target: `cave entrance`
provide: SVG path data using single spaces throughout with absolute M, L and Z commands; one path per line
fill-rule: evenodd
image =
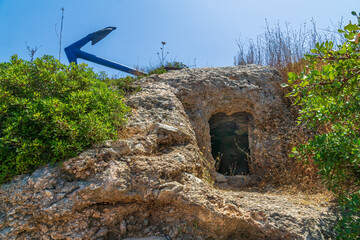
M 249 135 L 251 135 L 252 117 L 249 113 L 239 112 L 231 115 L 227 115 L 224 113 L 217 113 L 213 115 L 209 121 L 211 140 L 212 156 L 216 162 L 217 172 L 226 175 L 245 175 L 250 173 L 249 169 L 250 153 Z

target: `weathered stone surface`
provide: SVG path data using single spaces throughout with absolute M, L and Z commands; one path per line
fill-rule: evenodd
M 221 174 L 216 172 L 215 175 L 215 182 L 219 183 L 223 183 L 227 182 L 227 180 L 224 175 Z
M 166 239 L 328 239 L 334 238 L 332 228 L 336 217 L 328 207 L 300 204 L 290 196 L 267 194 L 253 192 L 221 190 L 210 184 L 213 180 L 214 172 L 210 147 L 209 118 L 218 111 L 226 113 L 245 112 L 252 114 L 255 121 L 250 144 L 252 152 L 251 172 L 260 176 L 266 169 L 267 164 L 284 161 L 287 152 L 286 143 L 287 119 L 292 118 L 279 91 L 279 74 L 270 68 L 250 65 L 237 67 L 192 69 L 152 76 L 141 80 L 142 91 L 129 97 L 128 104 L 134 109 L 128 124 L 129 134 L 119 141 L 108 141 L 84 152 L 79 156 L 64 162 L 61 166 L 44 166 L 29 176 L 21 176 L 10 183 L 0 187 L 0 239 L 114 239 L 155 237 Z
M 231 186 L 237 188 L 244 187 L 248 187 L 255 186 L 260 183 L 260 177 L 256 175 L 236 175 L 234 176 L 227 176 L 227 183 Z
M 164 237 L 147 237 L 145 238 L 126 238 L 123 240 L 168 240 Z

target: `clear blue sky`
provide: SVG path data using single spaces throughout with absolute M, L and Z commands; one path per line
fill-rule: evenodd
M 42 46 L 35 55 L 39 57 L 44 54 L 49 54 L 58 57 L 59 43 L 55 31 L 55 23 L 60 29 L 61 7 L 65 9 L 63 36 L 63 48 L 90 33 L 108 26 L 114 26 L 118 28 L 95 46 L 87 45 L 83 50 L 129 66 L 146 66 L 157 63 L 157 53 L 163 40 L 167 43 L 166 47 L 169 52 L 168 59 L 182 61 L 186 64 L 192 65 L 195 58 L 197 67 L 212 66 L 233 66 L 233 58 L 237 52 L 236 39 L 241 35 L 242 39 L 253 38 L 264 31 L 266 18 L 272 26 L 278 21 L 283 24 L 287 20 L 293 28 L 298 28 L 301 23 L 309 22 L 313 17 L 319 28 L 323 29 L 331 25 L 331 20 L 335 23 L 344 17 L 345 22 L 356 20 L 349 14 L 353 10 L 360 11 L 360 0 L 254 0 L 250 1 L 232 0 L 89 0 L 0 0 L 0 62 L 8 61 L 11 55 L 16 54 L 25 59 L 29 59 L 26 48 L 25 41 L 31 46 Z M 119 72 L 106 68 L 90 64 L 96 71 L 105 70 L 111 75 Z M 64 52 L 62 52 L 61 62 L 68 63 Z

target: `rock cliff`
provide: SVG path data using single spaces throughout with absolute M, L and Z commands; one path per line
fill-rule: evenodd
M 300 204 L 290 196 L 245 191 L 241 189 L 249 183 L 256 184 L 253 180 L 260 179 L 270 164 L 276 164 L 287 159 L 288 143 L 287 133 L 292 117 L 279 86 L 281 77 L 274 69 L 252 65 L 235 67 L 188 69 L 151 76 L 140 81 L 141 91 L 128 97 L 127 102 L 133 109 L 126 128 L 121 134 L 121 139 L 100 144 L 57 166 L 44 166 L 28 176 L 21 176 L 11 182 L 0 187 L 0 239 L 121 239 L 141 237 L 151 239 L 329 239 L 334 238 L 332 229 L 336 216 L 328 207 Z M 249 142 L 249 175 L 225 176 L 215 172 L 214 158 L 211 152 L 211 128 L 209 121 L 217 112 L 230 116 L 237 113 L 248 113 L 247 131 Z M 238 187 L 238 189 L 226 190 L 227 185 Z M 244 123 L 234 122 L 237 127 Z

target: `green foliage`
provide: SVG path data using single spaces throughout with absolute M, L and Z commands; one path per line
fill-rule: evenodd
M 172 68 L 176 68 L 180 69 L 184 68 L 188 68 L 188 66 L 181 62 L 173 61 L 175 62 L 168 62 L 164 65 L 161 65 L 155 68 L 149 70 L 149 71 L 148 75 L 157 74 L 162 74 L 167 72 L 166 67 Z
M 350 194 L 347 196 L 343 196 L 340 207 L 342 214 L 342 216 L 336 229 L 338 233 L 340 239 L 359 239 L 360 237 L 360 192 L 356 192 L 358 193 Z
M 104 82 L 100 81 L 95 73 L 84 65 L 63 65 L 51 56 L 45 56 L 32 62 L 21 60 L 15 54 L 10 62 L 0 63 L 0 183 L 4 183 L 19 174 L 30 172 L 38 167 L 48 163 L 56 163 L 68 158 L 76 156 L 80 152 L 91 145 L 117 136 L 117 132 L 126 120 L 126 114 L 129 109 L 123 102 L 123 96 L 117 91 L 111 90 Z
M 136 81 L 144 76 L 135 77 L 129 76 L 128 76 L 121 78 L 115 77 L 109 78 L 104 72 L 100 72 L 98 75 L 98 79 L 104 82 L 108 85 L 109 88 L 114 89 L 120 92 L 121 94 L 126 95 L 134 93 L 138 91 L 140 91 L 140 86 L 136 85 Z
M 309 141 L 293 149 L 293 156 L 306 161 L 311 159 L 318 165 L 320 174 L 329 187 L 338 197 L 342 213 L 342 217 L 337 228 L 339 239 L 360 239 L 360 233 L 360 139 L 360 46 L 359 42 L 360 18 L 358 24 L 349 23 L 343 30 L 338 31 L 344 35 L 346 41 L 335 49 L 333 42 L 329 41 L 322 43 L 317 43 L 315 49 L 311 50 L 312 54 L 304 55 L 309 64 L 299 76 L 294 73 L 289 73 L 288 84 L 282 86 L 292 86 L 292 91 L 287 95 L 296 98 L 295 103 L 300 106 L 300 113 L 299 122 L 311 129 L 313 134 Z
M 162 74 L 167 72 L 168 71 L 164 68 L 166 67 L 161 66 L 159 67 L 157 67 L 153 69 L 148 72 L 150 74 L 148 75 L 158 74 Z

